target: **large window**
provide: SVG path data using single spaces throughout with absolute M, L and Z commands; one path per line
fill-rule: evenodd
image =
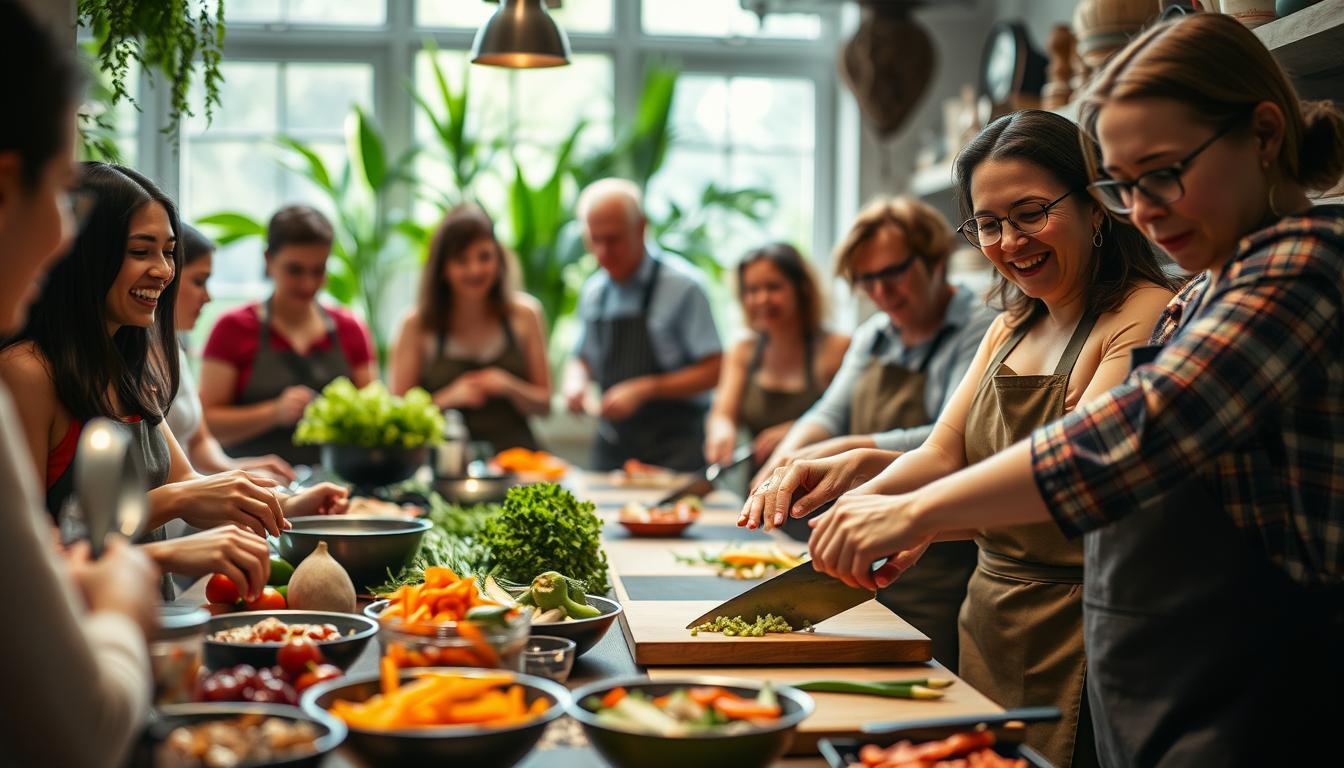
M 499 6 L 474 0 L 229 0 L 222 103 L 210 125 L 200 115 L 184 122 L 180 152 L 160 150 L 134 160 L 180 199 L 186 221 L 220 210 L 238 210 L 262 220 L 281 204 L 298 201 L 325 207 L 323 196 L 281 165 L 275 137 L 285 135 L 307 142 L 337 170 L 345 163 L 344 122 L 353 104 L 367 109 L 382 130 L 390 157 L 416 146 L 417 193 L 399 192 L 391 203 L 428 227 L 442 210 L 433 190 L 452 191 L 441 147 L 416 98 L 442 109 L 429 64 L 435 55 L 453 90 L 460 89 L 464 71 L 470 76 L 469 130 L 496 146 L 491 169 L 479 178 L 475 194 L 499 219 L 507 216 L 507 185 L 514 157 L 536 185 L 554 166 L 554 148 L 583 120 L 582 150 L 604 148 L 635 118 L 645 71 L 668 61 L 682 70 L 672 114 L 673 145 L 649 189 L 649 208 L 656 217 L 674 205 L 693 210 L 706 186 L 763 188 L 777 198 L 773 216 L 757 225 L 729 217 L 708 221 L 717 259 L 729 266 L 747 249 L 769 240 L 788 240 L 815 254 L 826 254 L 832 234 L 833 164 L 836 22 L 833 14 L 774 14 L 762 21 L 734 0 L 567 0 L 551 14 L 569 33 L 574 55 L 568 68 L 517 71 L 467 65 L 474 32 Z M 217 261 L 213 288 L 219 309 L 264 294 L 260 244 L 255 240 L 228 247 Z M 160 146 L 152 120 L 140 120 L 139 148 Z

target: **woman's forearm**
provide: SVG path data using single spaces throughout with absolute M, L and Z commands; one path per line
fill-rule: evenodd
M 963 470 L 931 483 L 914 495 L 914 514 L 919 528 L 932 535 L 950 531 L 989 528 L 1051 521 L 1052 517 L 1039 492 L 1034 478 L 1029 441 L 1021 441 L 1009 448 Z
M 207 406 L 203 411 L 211 431 L 222 445 L 233 445 L 260 436 L 275 426 L 275 407 L 273 399 L 263 402 L 247 405 L 227 405 Z
M 516 408 L 527 415 L 545 416 L 550 414 L 550 404 L 551 392 L 549 387 L 524 380 L 510 374 L 506 380 L 506 388 L 505 395 Z

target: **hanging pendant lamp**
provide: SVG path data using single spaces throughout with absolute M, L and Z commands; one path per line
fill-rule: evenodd
M 570 48 L 566 34 L 552 19 L 540 0 L 501 0 L 499 8 L 478 31 L 473 44 L 471 63 L 512 68 L 534 68 L 563 66 L 569 64 Z

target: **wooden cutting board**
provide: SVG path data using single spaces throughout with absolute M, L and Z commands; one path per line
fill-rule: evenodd
M 625 609 L 620 622 L 638 665 L 795 664 L 880 663 L 921 662 L 931 659 L 931 643 L 925 635 L 873 600 L 816 625 L 815 631 L 768 635 L 758 638 L 727 637 L 719 633 L 700 633 L 693 637 L 685 626 L 688 622 L 713 608 L 719 601 L 631 600 L 618 573 L 615 578 L 617 596 Z M 675 581 L 676 577 L 662 577 Z
M 971 715 L 988 716 L 1003 711 L 1000 707 L 965 683 L 958 680 L 945 691 L 943 699 L 925 701 L 823 693 L 811 693 L 817 709 L 800 726 L 790 754 L 811 754 L 816 752 L 818 739 L 826 737 L 861 737 L 860 726 L 870 722 L 907 721 Z M 834 679 L 854 681 L 887 681 L 937 677 L 956 678 L 935 661 L 924 664 L 895 667 L 850 666 L 842 667 L 669 667 L 649 668 L 648 673 L 653 680 L 666 680 L 699 675 L 712 675 L 759 680 L 788 684 L 819 679 Z

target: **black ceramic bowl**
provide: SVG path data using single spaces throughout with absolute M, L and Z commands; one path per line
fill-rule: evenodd
M 623 687 L 628 691 L 639 690 L 651 697 L 662 696 L 680 688 L 703 686 L 718 686 L 745 697 L 756 697 L 764 684 L 751 680 L 705 676 L 653 681 L 642 677 L 603 681 L 575 690 L 568 714 L 581 723 L 589 741 L 613 768 L 765 768 L 782 756 L 791 744 L 798 724 L 808 717 L 814 709 L 813 699 L 805 693 L 787 686 L 775 687 L 783 713 L 776 723 L 744 733 L 723 735 L 703 734 L 681 737 L 668 737 L 615 729 L 600 722 L 593 710 L 587 707 L 591 698 L 599 699 L 615 687 Z
M 488 475 L 453 478 L 436 478 L 433 483 L 435 491 L 451 503 L 463 505 L 470 505 L 502 502 L 510 488 L 521 483 L 516 475 L 508 474 L 493 474 Z
M 428 455 L 428 446 L 409 449 L 391 447 L 369 448 L 359 446 L 335 444 L 323 444 L 321 448 L 321 462 L 324 469 L 357 486 L 382 486 L 397 483 L 409 478 L 426 462 Z
M 343 722 L 325 713 L 308 713 L 294 706 L 237 702 L 171 705 L 157 708 L 152 715 L 146 733 L 144 749 L 132 765 L 152 765 L 151 752 L 165 740 L 173 729 L 213 720 L 231 719 L 248 714 L 256 714 L 312 723 L 319 733 L 314 752 L 281 760 L 241 763 L 240 768 L 317 768 L 325 755 L 342 743 L 347 735 L 347 729 Z
M 592 595 L 585 595 L 585 603 L 602 611 L 601 615 L 591 618 L 532 625 L 531 634 L 566 638 L 576 642 L 576 658 L 591 650 L 606 633 L 623 610 L 621 604 L 608 598 Z
M 282 557 L 297 567 L 316 547 L 320 541 L 327 541 L 329 554 L 346 569 L 358 593 L 364 593 L 387 582 L 389 570 L 393 575 L 410 563 L 418 550 L 423 534 L 433 526 L 428 520 L 387 517 L 330 515 L 289 518 L 293 528 L 282 532 L 279 541 L 279 550 Z
M 520 725 L 498 728 L 467 726 L 430 727 L 390 731 L 374 731 L 351 727 L 346 746 L 372 765 L 453 765 L 504 768 L 515 765 L 530 753 L 549 723 L 563 716 L 570 701 L 569 693 L 559 684 L 534 676 L 510 673 L 517 684 L 524 688 L 526 701 L 529 705 L 539 698 L 549 701 L 549 708 L 536 718 Z M 380 690 L 377 673 L 358 677 L 337 679 L 315 685 L 303 694 L 302 703 L 304 711 L 315 715 L 323 712 L 336 700 L 365 701 Z M 499 675 L 500 671 L 468 668 L 442 667 L 433 670 L 468 676 Z M 401 681 L 406 682 L 415 679 L 417 669 L 401 670 Z
M 215 632 L 254 624 L 268 617 L 273 617 L 287 624 L 333 624 L 341 634 L 340 639 L 316 641 L 328 663 L 346 670 L 353 664 L 378 629 L 378 623 L 360 615 L 342 613 L 292 610 L 278 610 L 225 614 L 213 617 L 207 624 L 203 653 L 203 665 L 212 671 L 245 663 L 257 668 L 275 666 L 276 654 L 284 642 L 244 643 L 231 643 L 211 639 Z

